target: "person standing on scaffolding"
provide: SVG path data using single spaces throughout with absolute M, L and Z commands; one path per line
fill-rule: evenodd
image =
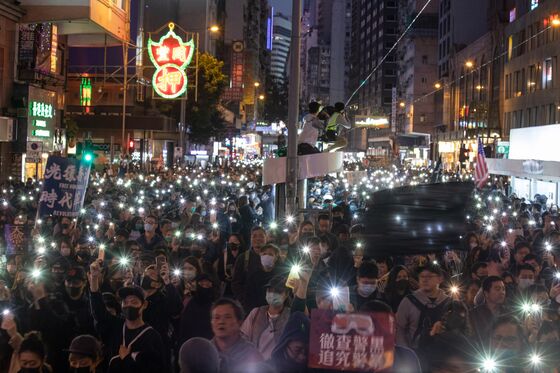
M 347 133 L 351 126 L 346 117 L 344 112 L 345 106 L 341 101 L 334 104 L 334 112 L 328 120 L 326 128 L 325 138 L 329 144 L 324 150 L 325 151 L 333 152 L 341 149 L 347 147 Z

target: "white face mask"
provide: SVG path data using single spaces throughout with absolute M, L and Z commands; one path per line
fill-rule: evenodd
M 532 279 L 519 279 L 518 286 L 520 290 L 525 290 L 529 287 L 534 284 L 534 280 Z
M 274 256 L 265 254 L 266 255 L 261 255 L 261 262 L 262 266 L 266 269 L 269 269 L 273 267 L 275 259 Z
M 358 289 L 361 294 L 366 297 L 368 297 L 375 292 L 377 288 L 377 284 L 362 284 L 358 283 Z
M 196 276 L 196 270 L 186 270 L 183 272 L 183 276 L 186 281 L 193 281 Z

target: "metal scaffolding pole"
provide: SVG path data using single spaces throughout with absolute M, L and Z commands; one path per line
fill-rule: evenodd
M 288 132 L 288 143 L 286 177 L 286 193 L 285 197 L 286 213 L 294 216 L 297 212 L 297 203 L 296 199 L 297 195 L 298 164 L 297 151 L 297 137 L 298 133 L 297 128 L 299 112 L 300 68 L 300 47 L 301 9 L 301 0 L 293 0 L 292 7 L 292 28 L 290 52 L 291 57 L 290 66 L 288 109 L 288 122 L 287 126 Z

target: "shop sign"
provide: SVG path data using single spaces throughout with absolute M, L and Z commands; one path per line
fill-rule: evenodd
M 389 118 L 382 116 L 369 116 L 357 115 L 355 118 L 355 127 L 362 128 L 389 128 Z
M 25 159 L 26 163 L 37 163 L 41 162 L 41 155 L 43 151 L 43 143 L 38 141 L 32 141 L 27 143 L 26 155 Z
M 509 155 L 509 151 L 510 147 L 509 142 L 500 141 L 497 143 L 496 152 L 497 154 L 501 154 L 505 155 L 502 157 L 507 159 Z
M 182 38 L 176 35 L 174 31 L 175 25 L 171 22 L 169 25 L 169 32 L 160 38 L 159 42 L 155 42 L 150 38 L 148 42 L 148 51 L 151 60 L 156 69 L 152 79 L 152 85 L 156 93 L 160 96 L 167 99 L 173 99 L 183 95 L 187 88 L 187 76 L 185 70 L 190 63 L 194 54 L 195 47 L 193 39 L 185 43 Z
M 29 141 L 42 141 L 45 151 L 52 151 L 52 140 L 54 136 L 57 122 L 56 99 L 56 92 L 42 89 L 33 86 L 29 86 L 28 103 L 27 135 Z

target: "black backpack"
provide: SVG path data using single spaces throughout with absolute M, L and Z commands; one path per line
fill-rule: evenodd
M 411 342 L 413 346 L 417 346 L 419 341 L 424 340 L 430 336 L 431 329 L 436 322 L 441 320 L 451 300 L 449 297 L 434 307 L 421 303 L 419 299 L 412 294 L 408 294 L 406 297 L 420 312 L 420 316 L 418 321 L 418 325 Z

